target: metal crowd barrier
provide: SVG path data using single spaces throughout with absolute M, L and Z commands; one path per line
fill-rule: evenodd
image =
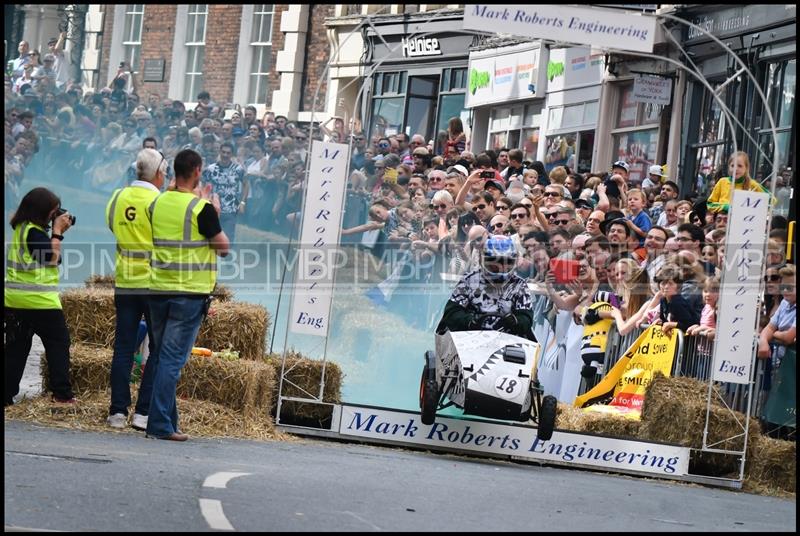
M 703 336 L 686 336 L 679 330 L 678 346 L 671 373 L 673 377 L 683 377 L 694 378 L 701 381 L 709 381 L 713 359 L 714 340 Z M 750 408 L 751 416 L 757 418 L 761 416 L 771 387 L 774 383 L 777 367 L 771 367 L 768 359 L 757 359 L 756 362 L 753 391 L 753 403 Z M 611 369 L 646 328 L 638 328 L 622 337 L 613 324 L 609 332 L 606 347 L 603 373 Z M 734 410 L 743 413 L 747 411 L 748 384 L 739 384 L 725 383 L 720 385 L 722 394 L 727 404 Z M 602 374 L 598 374 L 595 378 L 581 382 L 579 394 L 583 394 L 596 385 L 602 378 Z

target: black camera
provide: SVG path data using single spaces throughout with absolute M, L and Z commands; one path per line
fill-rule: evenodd
M 65 209 L 61 208 L 59 208 L 56 213 L 54 219 L 54 220 L 67 212 L 69 212 Z M 73 214 L 69 216 L 70 220 L 70 225 L 73 226 L 76 224 L 76 218 Z

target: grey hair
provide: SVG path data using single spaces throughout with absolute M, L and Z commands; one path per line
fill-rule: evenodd
M 136 166 L 137 178 L 144 181 L 151 182 L 155 179 L 157 172 L 161 171 L 162 175 L 166 175 L 167 162 L 160 152 L 153 149 L 147 148 L 141 150 L 137 156 Z
M 448 204 L 453 205 L 454 201 L 451 194 L 445 190 L 438 190 L 434 195 L 432 199 L 433 202 L 437 202 L 442 201 Z

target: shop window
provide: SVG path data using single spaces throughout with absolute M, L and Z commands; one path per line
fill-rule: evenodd
M 571 171 L 584 172 L 591 172 L 591 161 L 594 144 L 594 130 L 596 126 L 599 101 L 589 101 L 576 104 L 550 107 L 548 113 L 548 130 L 550 134 L 546 140 L 546 149 L 544 157 L 545 168 L 548 172 L 558 166 L 567 166 Z
M 613 135 L 614 160 L 623 160 L 630 165 L 629 180 L 636 183 L 641 183 L 647 175 L 649 166 L 657 162 L 658 133 L 657 129 L 638 130 Z
M 759 131 L 759 149 L 753 171 L 754 177 L 760 181 L 765 181 L 770 178 L 773 168 L 772 164 L 776 142 L 779 152 L 779 160 L 776 165 L 778 173 L 783 173 L 794 159 L 794 153 L 792 125 L 795 107 L 796 75 L 796 59 L 769 64 L 766 70 L 766 96 L 776 127 L 776 135 L 774 139 L 767 113 L 762 113 L 762 127 Z
M 492 109 L 489 124 L 488 148 L 495 150 L 505 147 L 509 149 L 518 148 L 523 150 L 525 160 L 535 160 L 538 148 L 541 118 L 541 105 L 521 105 Z
M 468 111 L 464 106 L 466 86 L 467 82 L 467 68 L 449 68 L 442 71 L 436 128 L 435 133 L 446 130 L 448 125 L 449 119 L 453 117 L 460 117 L 469 137 L 468 129 L 469 127 L 467 119 Z
M 635 127 L 650 124 L 658 124 L 664 106 L 660 105 L 640 103 L 633 101 L 633 84 L 628 84 L 620 89 L 620 99 L 617 126 L 619 128 Z

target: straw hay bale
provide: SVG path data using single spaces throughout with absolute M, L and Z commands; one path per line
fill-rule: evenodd
M 323 361 L 309 359 L 290 349 L 287 353 L 284 370 L 283 397 L 317 398 L 319 394 L 319 388 L 323 370 Z M 299 422 L 309 421 L 318 424 L 323 424 L 330 416 L 330 407 L 315 403 L 306 403 L 290 401 L 283 401 L 282 406 L 283 418 Z M 341 403 L 342 369 L 334 362 L 328 361 L 325 364 L 325 374 L 322 401 L 330 403 Z M 265 362 L 274 368 L 275 372 L 276 384 L 280 385 L 280 379 L 283 354 L 272 354 L 265 358 Z M 277 409 L 277 395 L 273 403 L 273 415 Z
M 91 276 L 85 280 L 85 284 L 87 288 L 114 288 L 115 278 L 115 274 L 101 275 L 96 274 Z
M 606 436 L 635 439 L 639 437 L 639 432 L 641 425 L 641 421 L 614 415 L 607 415 L 589 412 L 584 412 L 586 413 L 583 425 L 586 432 L 593 433 Z
M 113 353 L 112 349 L 87 344 L 73 343 L 70 348 L 70 377 L 73 391 L 77 393 L 96 391 L 110 388 L 110 371 Z M 40 368 L 42 380 L 42 392 L 50 392 L 47 357 L 45 352 L 40 362 Z
M 277 389 L 275 378 L 276 374 L 272 365 L 256 361 L 226 361 L 216 358 L 191 356 L 181 372 L 177 388 L 177 396 L 209 401 L 238 412 L 246 419 L 253 418 L 260 414 L 268 414 L 272 411 L 274 395 Z M 113 351 L 109 349 L 73 343 L 71 350 L 70 374 L 73 389 L 76 393 L 91 392 L 110 388 L 110 373 Z M 49 392 L 48 370 L 45 356 L 41 361 L 43 391 Z
M 683 377 L 669 378 L 657 372 L 646 389 L 639 435 L 642 439 L 669 443 L 697 449 L 702 449 L 706 415 L 708 382 Z M 707 444 L 716 449 L 736 451 L 744 450 L 744 431 L 745 415 L 727 408 L 718 400 L 719 387 L 715 384 L 709 415 Z M 692 451 L 689 469 L 692 474 L 737 478 L 741 459 L 739 455 Z M 749 430 L 749 447 L 761 434 L 759 428 L 751 422 Z
M 751 447 L 748 451 L 745 470 L 745 488 L 773 495 L 783 493 L 796 493 L 796 443 L 772 438 L 761 435 L 751 442 Z
M 80 288 L 67 290 L 60 295 L 63 311 L 72 341 L 90 343 L 108 347 L 113 346 L 116 324 L 116 318 L 113 288 L 95 286 L 85 289 Z
M 233 290 L 229 287 L 225 285 L 217 283 L 214 289 L 211 294 L 212 298 L 219 302 L 228 302 L 233 300 L 234 294 Z
M 230 347 L 239 352 L 242 359 L 256 360 L 261 359 L 264 354 L 270 319 L 266 309 L 260 305 L 234 301 L 221 301 L 214 299 L 208 316 L 202 323 L 195 345 L 220 350 Z M 91 288 L 67 290 L 61 294 L 61 301 L 72 341 L 109 347 L 113 346 L 116 326 L 116 317 L 113 288 L 92 286 Z M 224 286 L 220 296 L 224 296 L 231 291 Z
M 22 400 L 18 403 L 5 408 L 5 419 L 28 421 L 64 428 L 133 435 L 143 437 L 144 433 L 128 427 L 121 429 L 112 429 L 106 425 L 110 395 L 108 390 L 81 392 L 78 404 L 66 406 L 52 403 L 48 395 Z M 263 440 L 292 440 L 291 436 L 278 432 L 274 427 L 274 421 L 268 413 L 260 413 L 249 419 L 243 419 L 240 413 L 229 408 L 206 401 L 179 398 L 177 402 L 181 430 L 193 437 L 232 437 Z M 135 401 L 136 394 L 135 389 L 132 396 Z
M 191 356 L 182 371 L 177 390 L 177 396 L 209 401 L 240 412 L 246 420 L 260 414 L 269 414 L 272 408 L 274 394 L 277 388 L 275 380 L 276 376 L 273 367 L 262 362 L 237 360 L 233 361 L 225 361 L 217 358 L 207 357 Z
M 241 359 L 250 360 L 260 360 L 264 355 L 270 320 L 266 308 L 260 305 L 236 301 L 222 302 L 215 302 L 211 306 L 208 316 L 202 323 L 195 345 L 208 348 L 217 351 L 230 347 L 238 351 Z
M 555 427 L 560 430 L 579 432 L 585 431 L 586 413 L 573 405 L 560 402 L 557 403 L 557 413 Z

